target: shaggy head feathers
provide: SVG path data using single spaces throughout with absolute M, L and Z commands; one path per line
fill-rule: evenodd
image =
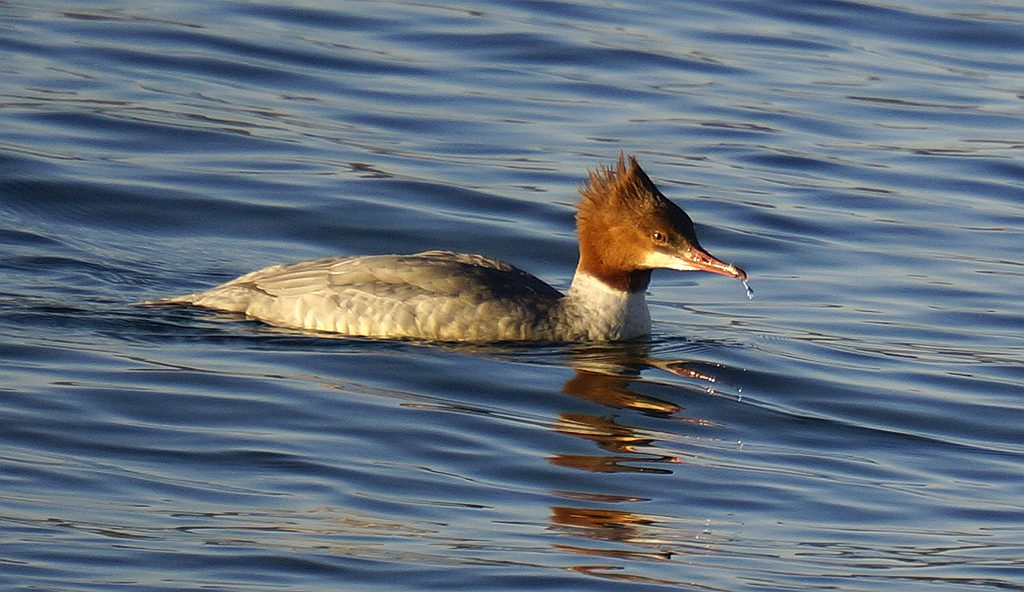
M 578 218 L 584 218 L 595 211 L 604 210 L 628 211 L 643 216 L 650 215 L 653 211 L 670 203 L 660 192 L 649 177 L 642 169 L 634 156 L 621 153 L 614 169 L 601 165 L 595 170 L 589 171 L 589 177 L 580 190 L 581 198 L 578 209 Z

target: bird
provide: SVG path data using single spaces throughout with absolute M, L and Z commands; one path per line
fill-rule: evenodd
M 564 294 L 542 280 L 506 262 L 481 255 L 436 250 L 404 255 L 341 256 L 268 266 L 204 291 L 146 302 L 150 305 L 185 305 L 236 313 L 279 327 L 360 337 L 455 342 L 601 342 L 640 339 L 651 334 L 651 320 L 645 296 L 654 268 L 687 271 L 698 270 L 740 279 L 749 290 L 746 271 L 713 257 L 699 244 L 692 219 L 657 188 L 634 156 L 621 153 L 616 164 L 592 169 L 579 191 L 576 216 L 579 259 L 570 287 Z

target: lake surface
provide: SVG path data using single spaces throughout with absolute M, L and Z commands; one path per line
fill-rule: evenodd
M 1024 590 L 1024 7 L 1017 1 L 379 2 L 14 2 L 0 3 L 0 588 L 11 591 L 158 590 L 668 590 Z M 334 255 L 450 249 L 499 256 L 564 290 L 576 264 L 572 206 L 587 169 L 614 162 L 620 152 L 635 153 L 662 190 L 694 217 L 704 247 L 749 271 L 756 297 L 748 301 L 739 282 L 708 274 L 657 271 L 649 293 L 655 334 L 643 343 L 578 346 L 451 346 L 311 336 L 201 310 L 135 307 L 137 301 L 202 289 L 268 264 Z

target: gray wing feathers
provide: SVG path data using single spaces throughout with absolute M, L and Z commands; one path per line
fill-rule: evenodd
M 205 292 L 180 297 L 169 301 L 245 313 L 253 317 L 277 324 L 360 335 L 373 335 L 383 327 L 413 327 L 412 332 L 421 336 L 447 339 L 470 338 L 472 333 L 497 331 L 501 319 L 521 324 L 533 324 L 532 318 L 563 295 L 537 278 L 506 263 L 480 256 L 431 251 L 420 254 L 329 258 L 269 267 L 245 275 Z
M 348 290 L 353 289 L 377 295 L 388 295 L 396 297 L 410 297 L 415 295 L 505 297 L 519 293 L 558 297 L 562 295 L 535 277 L 504 262 L 476 255 L 459 254 L 441 251 L 431 251 L 414 255 L 401 256 L 389 255 L 323 259 L 267 268 L 241 277 L 225 285 L 247 287 L 278 297 L 285 297 L 322 289 Z

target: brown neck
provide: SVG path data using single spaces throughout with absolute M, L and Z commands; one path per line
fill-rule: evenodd
M 651 270 L 635 270 L 630 272 L 622 271 L 610 271 L 589 266 L 582 258 L 577 269 L 577 273 L 583 272 L 601 281 L 612 289 L 633 293 L 642 293 L 648 288 L 651 277 Z

